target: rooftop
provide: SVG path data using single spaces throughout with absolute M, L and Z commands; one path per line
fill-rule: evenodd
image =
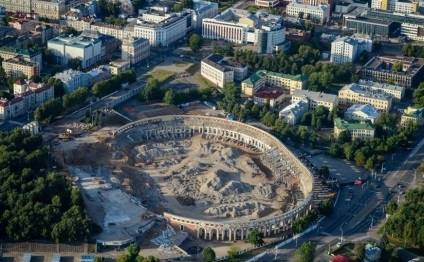
M 409 113 L 404 114 L 401 116 L 405 117 L 403 116 L 407 117 L 416 118 L 421 116 L 422 118 L 424 115 L 424 106 L 423 108 L 419 108 Z
M 376 119 L 378 117 L 379 113 L 377 109 L 372 106 L 367 104 L 366 105 L 362 105 L 356 104 L 352 106 L 346 110 L 345 115 L 347 114 L 347 115 L 351 114 L 355 112 L 361 112 L 367 116 L 368 117 Z
M 402 92 L 405 88 L 405 87 L 393 85 L 388 84 L 384 83 L 379 83 L 371 81 L 361 80 L 358 83 L 358 84 L 363 86 L 368 87 L 375 89 L 383 89 L 396 91 L 395 90 Z
M 424 66 L 424 59 L 420 58 L 409 57 L 391 56 L 375 56 L 368 61 L 363 67 L 363 69 L 372 70 L 384 71 L 388 71 L 394 74 L 403 75 L 408 75 L 412 76 L 416 74 L 420 68 Z M 402 62 L 404 71 L 398 72 L 392 71 L 392 67 L 395 62 Z
M 214 54 L 211 55 L 203 59 L 202 62 L 203 62 L 221 71 L 221 72 L 225 72 L 232 71 L 219 63 L 224 57 L 220 55 Z
M 256 71 L 258 72 L 253 73 L 250 77 L 243 81 L 245 83 L 249 85 L 253 85 L 263 77 L 268 76 L 273 76 L 282 78 L 289 79 L 293 81 L 298 81 L 302 82 L 307 80 L 307 77 L 303 75 L 292 75 L 280 73 L 269 71 L 261 70 Z
M 288 114 L 290 113 L 297 114 L 299 111 L 302 112 L 308 109 L 308 105 L 306 102 L 302 101 L 298 101 L 294 103 L 289 105 L 280 111 L 279 115 L 284 114 Z
M 379 100 L 388 101 L 392 99 L 392 97 L 383 93 L 378 90 L 375 90 L 368 86 L 365 86 L 357 83 L 354 83 L 346 85 L 338 92 L 342 92 L 348 90 L 349 90 L 362 96 L 368 97 Z
M 375 126 L 369 120 L 363 121 L 347 121 L 340 118 L 335 118 L 334 121 L 335 126 L 339 129 L 344 130 L 356 130 L 360 129 L 365 130 L 375 130 Z
M 83 48 L 87 46 L 89 46 L 99 42 L 101 40 L 97 38 L 91 37 L 92 36 L 87 37 L 83 35 L 78 36 L 66 35 L 62 35 L 60 36 L 52 39 L 47 42 L 53 44 L 58 44 Z
M 283 92 L 279 90 L 274 90 L 272 91 L 264 91 L 256 92 L 254 95 L 254 97 L 262 98 L 267 99 L 275 99 L 285 94 Z
M 28 66 L 38 67 L 38 63 L 30 61 L 27 61 L 22 58 L 22 56 L 18 55 L 3 62 L 5 62 L 10 63 L 23 65 Z
M 293 95 L 293 97 L 300 97 L 304 96 L 316 101 L 320 101 L 334 103 L 337 101 L 338 97 L 337 95 L 328 94 L 321 92 L 316 92 L 307 90 L 295 89 Z

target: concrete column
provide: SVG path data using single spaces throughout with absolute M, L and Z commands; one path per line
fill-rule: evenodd
M 229 232 L 229 241 L 232 241 L 232 231 L 230 228 L 228 232 Z

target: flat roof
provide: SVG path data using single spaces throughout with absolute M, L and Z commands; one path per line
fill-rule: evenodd
M 294 81 L 298 81 L 302 82 L 307 80 L 307 77 L 303 75 L 299 74 L 300 75 L 294 75 L 279 73 L 270 71 L 262 70 L 258 70 L 257 72 L 253 73 L 250 77 L 243 81 L 245 83 L 249 85 L 253 85 L 263 77 L 268 76 L 266 75 L 273 76 L 274 76 L 282 78 L 289 79 Z
M 334 121 L 335 126 L 339 129 L 346 130 L 356 130 L 360 129 L 371 130 L 375 130 L 375 126 L 369 120 L 363 121 L 352 121 L 354 120 L 347 121 L 340 118 L 335 118 Z

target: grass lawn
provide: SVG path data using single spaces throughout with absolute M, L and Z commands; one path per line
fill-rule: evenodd
M 190 66 L 186 71 L 190 74 L 193 75 L 199 71 L 200 71 L 201 65 L 200 63 L 195 63 L 191 65 Z
M 174 61 L 174 65 L 177 67 L 185 67 L 189 65 L 191 63 L 179 61 Z
M 231 2 L 220 2 L 219 4 L 218 11 L 222 12 L 223 11 L 230 7 L 235 3 Z
M 121 116 L 117 114 L 114 114 L 106 119 L 105 118 L 104 126 L 121 126 L 129 123 L 131 121 L 129 121 Z
M 250 6 L 246 9 L 251 12 L 255 12 L 259 10 L 260 9 L 256 6 Z
M 210 88 L 214 86 L 214 84 L 199 74 L 197 75 L 195 75 L 194 78 L 199 82 L 200 86 L 201 87 L 203 88 L 208 87 Z
M 150 72 L 148 76 L 147 76 L 142 79 L 150 83 L 152 81 L 156 79 L 160 84 L 163 84 L 170 80 L 177 75 L 175 74 L 177 73 L 160 69 L 158 70 L 157 70 Z

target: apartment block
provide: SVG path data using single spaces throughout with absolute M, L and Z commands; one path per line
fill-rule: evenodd
M 111 70 L 111 74 L 114 75 L 120 74 L 128 70 L 130 70 L 130 61 L 120 60 L 113 60 L 115 61 L 111 61 L 108 66 Z
M 68 94 L 80 87 L 87 87 L 88 85 L 89 78 L 88 74 L 78 71 L 70 69 L 65 71 L 58 73 L 53 76 L 53 78 L 59 79 L 63 82 L 63 86 L 66 94 Z
M 423 125 L 424 123 L 424 108 L 418 108 L 408 107 L 407 112 L 402 115 L 401 120 L 401 124 L 402 126 L 406 126 L 409 122 L 412 122 L 418 125 Z
M 392 104 L 392 96 L 388 95 L 377 90 L 374 90 L 365 85 L 361 85 L 357 83 L 353 83 L 345 86 L 339 91 L 339 103 L 343 105 L 366 104 L 372 105 L 377 109 L 384 112 L 389 112 L 391 108 Z
M 39 75 L 40 73 L 40 67 L 38 63 L 29 61 L 27 61 L 21 56 L 19 55 L 2 62 L 2 66 L 7 76 L 15 77 L 19 77 L 23 75 L 27 77 L 27 78 L 31 78 L 34 75 Z
M 205 58 L 201 62 L 201 75 L 210 81 L 218 87 L 223 88 L 226 83 L 230 82 L 234 82 L 234 71 L 220 64 L 223 59 L 223 56 L 213 54 Z
M 257 92 L 253 95 L 254 101 L 257 105 L 263 106 L 267 104 L 268 103 L 271 109 L 279 105 L 283 102 L 285 95 L 284 91 L 278 90 L 273 90 L 271 91 L 261 91 Z
M 331 56 L 330 61 L 339 64 L 343 64 L 347 62 L 355 62 L 361 52 L 363 51 L 372 52 L 372 47 L 373 41 L 370 36 L 364 35 L 356 34 L 350 37 L 340 37 L 335 40 L 331 43 Z
M 253 74 L 247 79 L 243 81 L 241 86 L 242 88 L 242 93 L 251 96 L 255 93 L 260 89 L 266 85 L 271 86 L 279 87 L 290 90 L 291 96 L 295 90 L 305 88 L 307 84 L 307 77 L 302 75 L 291 75 L 262 70 L 260 70 Z
M 295 0 L 291 2 L 286 6 L 286 12 L 288 16 L 294 17 L 298 17 L 300 12 L 304 12 L 305 19 L 308 15 L 310 19 L 314 20 L 323 24 L 327 22 L 329 20 L 330 16 L 330 9 L 331 9 L 330 5 L 325 4 L 317 5 L 309 5 L 301 4 Z
M 201 29 L 202 25 L 203 19 L 208 18 L 212 18 L 218 15 L 218 3 L 207 1 L 202 1 L 194 0 L 194 5 L 192 10 L 190 10 L 190 11 L 192 15 L 192 25 L 193 29 Z
M 352 121 L 346 121 L 342 119 L 338 118 L 334 118 L 334 135 L 336 139 L 337 139 L 339 135 L 342 131 L 346 131 L 346 130 L 350 132 L 352 139 L 360 139 L 369 140 L 374 138 L 375 136 L 375 126 L 369 121 L 356 121 L 350 120 Z
M 279 112 L 279 116 L 283 121 L 288 123 L 292 125 L 294 125 L 298 124 L 301 120 L 304 114 L 308 113 L 308 107 L 309 109 L 308 103 L 304 101 L 297 101 L 286 107 Z
M 311 111 L 316 110 L 318 106 L 323 106 L 327 108 L 330 112 L 332 111 L 334 106 L 338 105 L 339 101 L 339 98 L 335 95 L 328 94 L 321 92 L 317 92 L 305 90 L 297 89 L 294 92 L 292 96 L 292 104 L 293 104 L 299 101 L 303 101 L 307 103 L 308 103 L 308 110 Z
M 128 38 L 123 39 L 121 47 L 122 51 L 122 55 L 120 59 L 130 61 L 131 64 L 136 64 L 149 57 L 150 55 L 150 48 L 149 41 L 146 39 L 141 38 L 137 39 L 137 38 L 130 37 Z
M 424 59 L 420 58 L 406 57 L 384 56 L 375 56 L 363 66 L 360 72 L 361 78 L 365 80 L 375 81 L 376 82 L 385 83 L 389 80 L 393 81 L 395 85 L 399 86 L 403 86 L 409 88 L 416 87 L 420 83 L 423 78 L 424 74 Z M 393 66 L 396 62 L 402 63 L 402 68 L 401 72 L 392 70 Z
M 40 106 L 44 103 L 54 98 L 54 86 L 48 84 L 42 83 L 36 83 L 31 80 L 26 80 L 22 79 L 15 82 L 13 88 L 14 86 L 14 93 L 15 97 L 22 97 L 23 99 L 25 111 L 36 108 Z

